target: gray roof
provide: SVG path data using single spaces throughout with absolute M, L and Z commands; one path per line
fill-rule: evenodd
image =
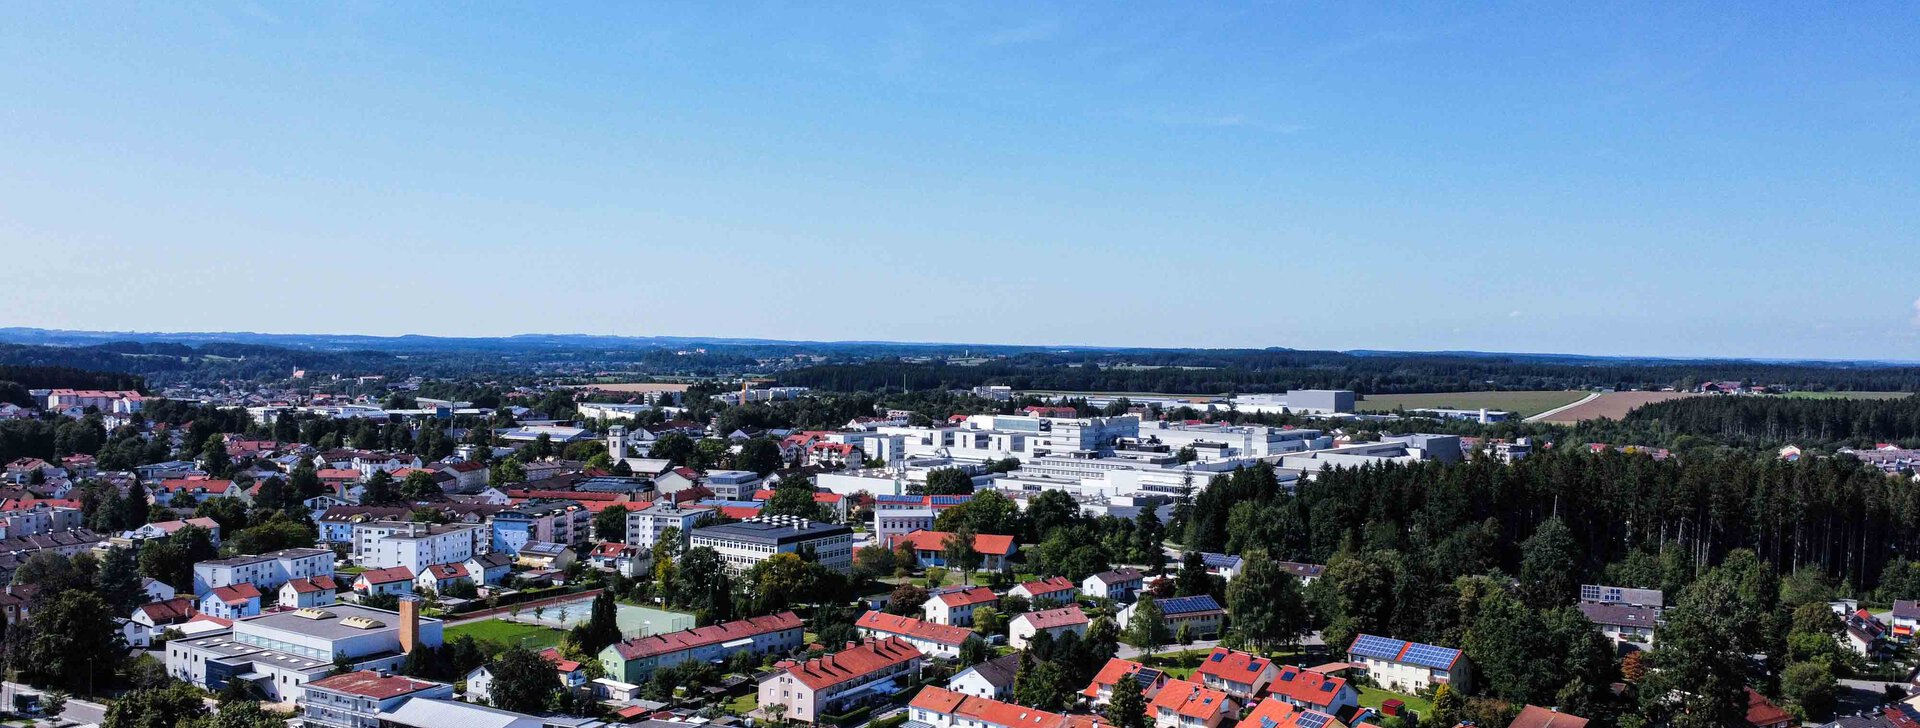
M 1643 628 L 1652 629 L 1657 623 L 1658 611 L 1653 608 L 1620 603 L 1580 602 L 1579 607 L 1589 620 L 1599 625 Z
M 605 725 L 599 720 L 561 716 L 537 717 L 464 702 L 446 699 L 415 698 L 404 703 L 392 711 L 379 713 L 381 723 L 421 728 L 443 728 L 447 726 L 459 726 L 463 728 L 542 728 L 542 726 L 580 727 Z
M 1012 687 L 1020 662 L 1021 652 L 1014 652 L 970 667 L 960 673 L 973 672 L 977 673 L 990 684 L 996 687 Z M 955 679 L 960 676 L 956 674 Z
M 1891 615 L 1894 619 L 1920 619 L 1920 600 L 1896 600 L 1893 605 Z
M 315 608 L 335 615 L 324 619 L 310 619 L 301 615 L 299 610 L 274 612 L 246 619 L 236 624 L 236 628 L 246 631 L 262 628 L 280 630 L 330 640 L 334 640 L 387 630 L 397 630 L 401 620 L 397 612 L 344 603 Z M 370 630 L 349 626 L 343 623 L 348 617 L 360 617 L 381 622 L 384 626 Z M 420 621 L 424 624 L 439 621 L 421 616 Z
M 722 538 L 733 540 L 777 545 L 811 540 L 838 535 L 850 535 L 853 531 L 847 526 L 781 516 L 756 518 L 734 523 L 697 527 L 691 530 L 691 535 Z

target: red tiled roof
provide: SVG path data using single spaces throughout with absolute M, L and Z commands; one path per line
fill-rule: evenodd
M 542 650 L 539 654 L 556 668 L 560 673 L 571 673 L 581 669 L 581 662 L 567 659 L 560 654 L 557 648 L 550 647 Z
M 890 537 L 889 545 L 896 547 L 901 543 L 911 544 L 914 549 L 920 551 L 943 551 L 949 532 L 919 530 Z M 976 534 L 973 540 L 973 550 L 978 553 L 988 555 L 1011 556 L 1016 548 L 1013 537 L 1005 535 L 987 534 Z
M 1510 723 L 1508 728 L 1585 728 L 1590 721 L 1586 718 L 1560 712 L 1556 710 L 1528 704 Z
M 381 700 L 397 697 L 437 686 L 438 683 L 371 671 L 357 671 L 310 681 L 307 688 L 318 688 L 352 695 L 368 697 Z
M 1167 682 L 1150 703 L 1150 708 L 1155 714 L 1162 708 L 1169 709 L 1184 717 L 1206 720 L 1225 711 L 1234 711 L 1231 699 L 1227 694 L 1189 681 L 1175 679 Z
M 463 563 L 430 564 L 426 570 L 436 581 L 449 579 L 464 578 L 470 574 Z
M 817 691 L 866 676 L 888 668 L 922 658 L 922 653 L 905 640 L 894 637 L 859 644 L 840 652 L 798 663 L 784 662 L 784 669 L 797 680 Z
M 192 597 L 177 597 L 172 599 L 142 605 L 137 609 L 149 617 L 149 621 L 156 625 L 170 624 L 188 620 L 198 613 Z
M 1025 613 L 1014 619 L 1023 620 L 1038 630 L 1046 630 L 1077 625 L 1087 624 L 1089 620 L 1079 607 L 1076 605 L 1063 608 Z
M 590 501 L 613 502 L 625 502 L 629 499 L 628 495 L 621 493 L 585 492 L 579 491 L 549 490 L 511 489 L 506 492 L 510 497 L 521 498 L 560 499 L 578 501 L 584 504 Z
M 1771 726 L 1791 719 L 1790 715 L 1759 693 L 1751 688 L 1747 688 L 1748 701 L 1747 722 L 1753 726 L 1758 727 Z
M 195 477 L 191 478 L 163 480 L 157 487 L 170 493 L 203 489 L 209 493 L 226 493 L 232 484 L 232 480 L 220 480 Z
M 288 585 L 293 587 L 296 593 L 308 593 L 324 591 L 337 591 L 337 584 L 331 576 L 320 575 L 312 577 L 296 578 L 289 581 Z
M 1096 675 L 1087 688 L 1082 691 L 1084 695 L 1091 697 L 1098 694 L 1097 687 L 1102 686 L 1113 686 L 1123 679 L 1144 668 L 1143 664 L 1118 658 L 1110 658 Z
M 411 580 L 415 577 L 409 568 L 402 566 L 370 570 L 362 573 L 358 578 L 367 580 L 369 584 L 380 584 Z
M 1286 696 L 1299 703 L 1326 709 L 1348 684 L 1344 678 L 1329 676 L 1290 665 L 1282 666 L 1277 676 L 1268 687 L 1269 693 Z M 1248 679 L 1235 678 L 1229 675 L 1219 675 L 1224 679 L 1250 683 Z
M 240 605 L 260 598 L 261 594 L 256 586 L 250 583 L 241 583 L 233 585 L 218 587 L 212 590 L 212 595 L 222 602 L 228 605 Z
M 1048 595 L 1064 591 L 1076 591 L 1078 587 L 1075 583 L 1065 577 L 1055 576 L 1043 580 L 1023 583 L 1019 585 L 1028 593 L 1036 597 Z
M 1301 728 L 1301 720 L 1304 716 L 1317 714 L 1325 717 L 1324 724 L 1325 728 L 1346 728 L 1344 724 L 1324 712 L 1298 707 L 1277 698 L 1269 697 L 1258 704 L 1241 722 L 1245 725 L 1278 728 Z
M 937 600 L 950 608 L 989 603 L 996 601 L 999 597 L 987 587 L 975 587 L 962 591 L 945 593 L 938 596 Z
M 967 628 L 938 624 L 914 618 L 875 611 L 868 611 L 857 620 L 856 627 L 943 644 L 958 646 L 974 633 Z
M 1068 725 L 1068 716 L 983 697 L 965 695 L 937 686 L 928 686 L 921 689 L 910 702 L 911 707 L 945 715 L 961 717 L 969 720 L 1003 728 L 1063 728 Z
M 1252 678 L 1271 666 L 1271 661 L 1266 658 L 1242 652 L 1219 647 L 1215 648 L 1195 671 L 1195 674 L 1210 675 L 1235 682 L 1250 683 Z M 1287 669 L 1298 670 L 1288 665 Z
M 358 480 L 361 476 L 359 471 L 351 469 L 344 469 L 324 468 L 315 471 L 316 477 L 321 480 Z
M 755 517 L 759 515 L 761 510 L 759 507 L 743 506 L 720 506 L 718 509 L 720 513 L 728 517 L 742 520 Z
M 772 615 L 741 620 L 665 634 L 642 637 L 623 641 L 614 646 L 623 660 L 631 660 L 787 630 L 801 628 L 803 623 L 792 611 Z

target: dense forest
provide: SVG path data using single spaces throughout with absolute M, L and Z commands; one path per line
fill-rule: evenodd
M 1187 394 L 1275 392 L 1293 389 L 1342 388 L 1364 393 L 1433 392 L 1611 387 L 1615 388 L 1688 387 L 1707 380 L 1735 380 L 1813 390 L 1920 391 L 1920 367 L 1862 367 L 1816 364 L 1773 364 L 1739 361 L 1643 362 L 1620 360 L 1580 360 L 1484 355 L 1390 354 L 1355 355 L 1337 352 L 1275 350 L 1149 351 L 1024 354 L 977 364 L 915 363 L 887 360 L 821 365 L 779 374 L 782 383 L 836 391 L 875 391 L 884 389 L 966 388 L 990 384 L 1010 385 L 1016 389 Z
M 1627 424 L 1651 424 L 1678 434 L 1707 438 L 1731 445 L 1774 446 L 1791 443 L 1806 445 L 1845 444 L 1863 445 L 1879 441 L 1920 441 L 1920 398 L 1912 397 L 1891 400 L 1803 399 L 1777 397 L 1697 397 L 1649 404 L 1631 412 L 1626 418 Z

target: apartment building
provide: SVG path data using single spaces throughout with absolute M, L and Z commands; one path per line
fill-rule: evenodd
M 625 640 L 606 647 L 597 656 L 604 666 L 609 677 L 631 684 L 643 683 L 657 670 L 689 661 L 708 662 L 725 659 L 739 652 L 751 652 L 755 654 L 786 654 L 804 646 L 804 624 L 792 611 L 777 614 Z
M 293 579 L 333 575 L 335 554 L 329 550 L 309 548 L 295 548 L 258 555 L 227 558 L 196 563 L 193 568 L 193 587 L 195 596 L 204 597 L 214 589 L 239 584 L 251 584 L 262 592 L 275 592 L 284 584 Z
M 694 506 L 684 506 L 664 499 L 654 505 L 627 513 L 626 544 L 650 550 L 668 528 L 678 529 L 682 547 L 686 545 L 694 527 L 704 520 L 713 516 L 713 509 Z
M 381 728 L 380 713 L 397 709 L 403 703 L 415 698 L 452 698 L 453 685 L 372 671 L 356 671 L 308 682 L 298 704 L 302 725 L 308 728 Z
M 788 721 L 811 724 L 825 722 L 825 717 L 843 714 L 868 705 L 890 701 L 895 694 L 918 682 L 924 661 L 922 653 L 904 640 L 889 638 L 850 645 L 842 651 L 802 662 L 784 661 L 776 664 L 776 672 L 760 681 L 758 687 L 758 703 L 762 712 L 774 711 Z
M 465 562 L 479 552 L 480 539 L 484 537 L 485 530 L 482 526 L 463 524 L 430 524 L 405 521 L 375 521 L 353 525 L 353 557 L 358 565 L 371 569 L 405 567 L 413 574 L 422 573 L 429 565 Z
M 690 547 L 711 547 L 719 553 L 731 573 L 740 574 L 777 553 L 810 552 L 817 563 L 843 573 L 850 572 L 852 563 L 852 529 L 844 525 L 831 524 L 785 515 L 751 518 L 735 523 L 694 527 L 690 533 Z

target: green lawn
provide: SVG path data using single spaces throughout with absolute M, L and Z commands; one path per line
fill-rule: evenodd
M 1512 412 L 1522 418 L 1579 401 L 1587 396 L 1589 392 L 1574 390 L 1545 390 L 1541 391 L 1496 391 L 1440 393 L 1382 394 L 1367 395 L 1355 405 L 1356 409 L 1365 412 L 1390 412 L 1398 407 L 1413 408 L 1491 409 Z
M 1212 650 L 1185 650 L 1179 651 L 1158 653 L 1140 660 L 1144 664 L 1160 669 L 1169 676 L 1180 679 L 1187 679 L 1199 666 Z
M 1794 391 L 1784 395 L 1790 398 L 1815 399 L 1858 399 L 1867 400 L 1890 399 L 1900 399 L 1912 396 L 1911 392 L 1875 392 L 1853 391 L 1820 392 L 1816 391 Z
M 1359 702 L 1362 707 L 1377 708 L 1387 699 L 1394 698 L 1401 699 L 1407 708 L 1422 716 L 1432 709 L 1431 701 L 1416 696 L 1389 691 L 1373 687 L 1359 687 L 1360 696 Z
M 757 692 L 750 692 L 729 700 L 724 707 L 730 712 L 740 715 L 746 715 L 757 708 Z
M 517 645 L 535 648 L 541 648 L 558 645 L 563 635 L 562 631 L 544 626 L 521 624 L 495 618 L 444 628 L 444 638 L 449 639 L 464 634 L 475 639 L 494 641 L 509 645 Z

